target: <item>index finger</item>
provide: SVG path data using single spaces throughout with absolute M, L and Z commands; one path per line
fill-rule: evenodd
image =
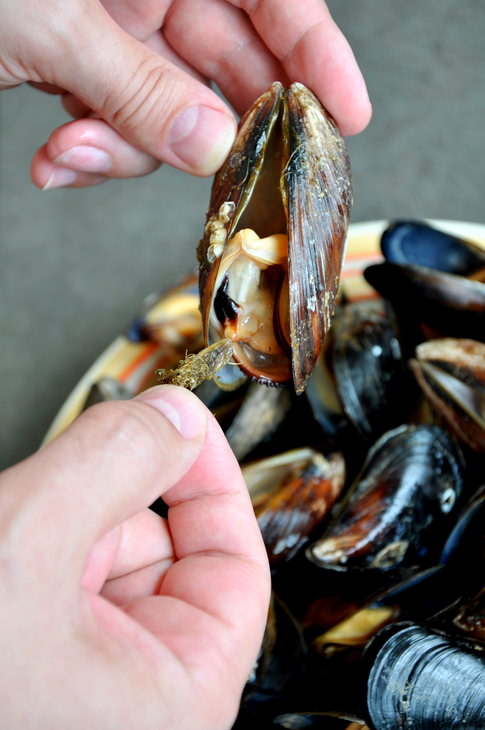
M 358 133 L 367 126 L 371 116 L 371 107 L 364 80 L 349 44 L 333 20 L 327 7 L 322 0 L 228 0 L 234 5 L 248 13 L 254 26 L 270 50 L 281 61 L 290 79 L 303 83 L 311 89 L 334 117 L 343 135 Z

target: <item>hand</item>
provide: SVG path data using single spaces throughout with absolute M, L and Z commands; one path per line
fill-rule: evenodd
M 0 89 L 29 82 L 46 91 L 63 94 L 64 107 L 77 119 L 56 129 L 34 157 L 31 171 L 34 182 L 44 188 L 93 185 L 112 177 L 127 177 L 148 174 L 163 161 L 196 175 L 211 175 L 222 164 L 235 137 L 235 119 L 227 106 L 207 85 L 214 81 L 240 115 L 273 80 L 302 82 L 312 89 L 336 119 L 344 135 L 356 133 L 367 125 L 371 111 L 364 83 L 351 50 L 322 0 L 103 0 L 0 0 Z
M 140 730 L 181 729 L 226 730 L 232 725 L 242 689 L 258 652 L 266 617 L 269 589 L 266 555 L 241 472 L 215 420 L 193 395 L 176 387 L 163 386 L 146 391 L 134 401 L 103 404 L 86 411 L 65 433 L 29 459 L 3 473 L 0 480 L 0 610 L 1 724 L 10 730 Z M 161 493 L 169 506 L 168 523 L 146 508 Z

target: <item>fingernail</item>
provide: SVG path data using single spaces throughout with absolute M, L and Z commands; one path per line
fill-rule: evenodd
M 112 164 L 111 156 L 104 150 L 88 145 L 77 145 L 67 150 L 54 159 L 53 162 L 58 165 L 67 166 L 78 171 L 96 173 L 104 173 L 108 172 Z
M 185 389 L 174 386 L 167 386 L 163 385 L 152 388 L 141 393 L 135 400 L 143 402 L 153 407 L 165 416 L 185 439 L 195 439 L 200 438 L 204 435 L 207 425 L 207 413 L 205 407 L 197 397 Z
M 175 118 L 169 132 L 168 141 L 172 151 L 185 166 L 189 167 L 192 172 L 201 175 L 211 175 L 221 166 L 228 154 L 235 137 L 235 123 L 228 115 L 205 106 L 192 106 L 185 110 Z
M 76 181 L 78 176 L 76 171 L 70 170 L 66 168 L 56 167 L 51 174 L 47 182 L 42 189 L 45 190 L 66 187 L 70 185 Z

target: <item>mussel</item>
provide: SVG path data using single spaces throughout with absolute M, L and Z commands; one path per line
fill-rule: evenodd
M 184 281 L 161 294 L 155 293 L 146 298 L 139 313 L 128 329 L 127 338 L 132 342 L 151 341 L 159 345 L 163 354 L 171 361 L 175 362 L 183 356 L 185 351 L 194 352 L 202 347 L 202 324 L 199 309 L 199 301 L 197 279 L 196 275 L 189 275 Z
M 371 568 L 388 569 L 404 564 L 419 565 L 426 559 L 435 539 L 423 538 L 432 529 L 440 534 L 446 525 L 445 518 L 455 506 L 463 486 L 463 458 L 458 447 L 445 431 L 436 426 L 424 425 L 416 426 L 404 425 L 385 433 L 372 447 L 360 474 L 355 481 L 334 520 L 319 539 L 307 549 L 308 558 L 323 567 L 338 570 Z
M 446 272 L 463 276 L 472 276 L 485 267 L 485 252 L 482 247 L 434 227 L 423 221 L 403 220 L 392 222 L 383 233 L 380 241 L 382 253 L 387 261 L 391 263 L 417 265 L 431 268 Z
M 485 343 L 467 339 L 442 338 L 421 343 L 416 349 L 416 357 L 411 360 L 410 365 L 425 396 L 439 415 L 458 439 L 464 442 L 473 450 L 485 452 Z
M 407 374 L 401 352 L 396 322 L 391 307 L 381 300 L 351 302 L 339 309 L 332 324 L 333 342 L 333 370 L 342 407 L 349 420 L 363 438 L 371 442 L 387 430 L 402 423 L 406 418 L 412 397 Z
M 201 310 L 206 344 L 228 338 L 233 342 L 233 355 L 241 370 L 254 379 L 267 384 L 278 384 L 293 380 L 297 393 L 303 391 L 313 368 L 333 314 L 352 199 L 349 161 L 344 142 L 334 122 L 310 91 L 297 82 L 286 89 L 276 81 L 254 104 L 244 116 L 233 149 L 215 178 L 204 236 L 199 246 Z M 224 385 L 222 374 L 218 381 Z
M 485 283 L 465 277 L 422 266 L 390 263 L 385 262 L 367 267 L 364 272 L 365 280 L 384 297 L 390 300 L 403 319 L 406 317 L 407 321 L 422 323 L 428 328 L 432 329 L 436 336 L 464 337 L 484 341 L 485 337 Z
M 470 644 L 457 641 L 452 637 L 416 624 L 398 624 L 385 628 L 371 641 L 364 656 L 364 667 L 369 666 L 366 699 L 370 727 L 380 730 L 394 730 L 398 728 L 412 728 L 418 730 L 437 730 L 463 728 L 470 730 L 482 730 L 485 726 L 485 655 Z
M 243 466 L 243 474 L 250 493 L 271 564 L 273 565 L 280 560 L 290 560 L 307 541 L 311 532 L 329 513 L 343 488 L 345 480 L 345 465 L 341 454 L 337 452 L 326 456 L 312 449 L 306 448 L 284 453 Z

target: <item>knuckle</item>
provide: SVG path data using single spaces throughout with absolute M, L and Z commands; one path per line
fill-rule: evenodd
M 104 109 L 114 127 L 120 130 L 130 132 L 136 129 L 142 121 L 145 126 L 154 123 L 160 123 L 160 118 L 170 110 L 170 96 L 168 79 L 169 73 L 163 62 L 154 62 L 150 57 L 140 62 L 122 96 L 117 93 L 108 93 L 104 103 Z

